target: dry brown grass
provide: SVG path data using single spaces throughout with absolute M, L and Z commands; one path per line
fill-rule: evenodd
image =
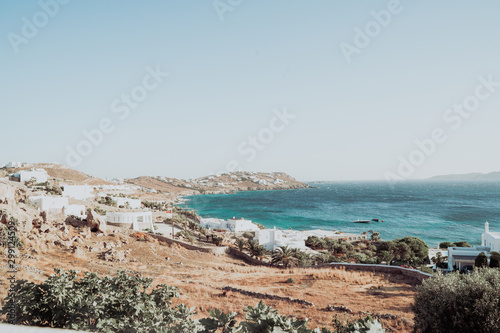
M 237 312 L 239 320 L 245 319 L 243 309 L 250 305 L 255 306 L 260 300 L 236 293 L 229 297 L 222 296 L 222 287 L 229 286 L 262 293 L 267 293 L 301 299 L 314 303 L 314 308 L 287 302 L 266 300 L 265 303 L 279 309 L 281 314 L 310 319 L 310 327 L 330 326 L 332 319 L 336 314 L 344 317 L 344 314 L 324 311 L 328 304 L 346 306 L 355 312 L 363 311 L 381 313 L 389 313 L 405 318 L 384 322 L 394 332 L 410 332 L 413 315 L 411 309 L 414 293 L 414 282 L 403 277 L 369 272 L 361 272 L 327 268 L 315 269 L 294 268 L 285 270 L 259 266 L 250 266 L 236 259 L 188 250 L 177 245 L 162 246 L 154 242 L 137 241 L 134 237 L 123 236 L 128 238 L 129 244 L 121 246 L 120 250 L 131 250 L 128 260 L 137 260 L 120 263 L 110 263 L 98 259 L 98 253 L 87 253 L 87 258 L 82 259 L 74 257 L 69 251 L 53 247 L 45 254 L 35 255 L 38 260 L 22 260 L 22 264 L 42 270 L 42 275 L 21 270 L 16 277 L 39 283 L 47 278 L 55 268 L 75 269 L 81 271 L 90 271 L 102 275 L 114 275 L 117 271 L 125 269 L 153 278 L 155 285 L 162 283 L 179 287 L 181 291 L 181 298 L 174 300 L 174 304 L 184 303 L 189 307 L 196 307 L 200 317 L 208 316 L 208 309 L 219 308 L 225 311 Z M 108 236 L 84 241 L 89 245 L 98 241 L 112 241 L 118 238 Z M 0 297 L 6 297 L 6 289 L 0 281 Z M 0 257 L 0 264 L 6 264 L 6 257 Z M 294 278 L 295 283 L 284 283 L 290 278 Z

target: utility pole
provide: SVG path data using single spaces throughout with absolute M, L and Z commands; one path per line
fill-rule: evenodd
M 173 216 L 174 218 L 173 213 L 173 204 L 172 202 L 171 211 L 171 216 L 172 232 L 172 240 L 174 239 L 175 233 L 174 220 Z

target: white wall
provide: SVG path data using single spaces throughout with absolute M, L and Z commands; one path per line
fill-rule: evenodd
M 86 214 L 86 207 L 83 205 L 69 205 L 67 197 L 55 196 L 32 196 L 27 199 L 30 201 L 37 207 L 42 211 L 60 213 L 64 212 L 66 216 L 73 215 L 83 218 L 85 218 Z
M 28 199 L 34 203 L 37 207 L 44 211 L 62 210 L 64 207 L 69 205 L 68 202 L 68 198 L 57 196 L 32 196 L 28 198 Z
M 85 218 L 86 216 L 86 207 L 83 205 L 73 204 L 75 205 L 69 205 L 64 207 L 65 211 L 66 216 L 73 215 L 81 218 Z
M 227 220 L 227 229 L 234 232 L 257 231 L 260 229 L 258 227 L 249 220 L 241 220 L 229 219 L 231 220 Z
M 35 170 L 22 170 L 18 172 L 20 180 L 20 182 L 24 182 L 29 181 L 33 178 L 35 178 L 36 179 L 36 183 L 43 183 L 47 181 L 48 180 L 48 176 L 47 172 L 43 169 L 37 169 Z
M 128 203 L 131 209 L 137 209 L 141 207 L 141 200 L 139 199 L 135 199 L 120 197 L 112 197 L 113 200 L 116 201 L 118 207 L 121 206 L 126 206 L 127 202 Z
M 152 213 L 148 211 L 149 212 L 106 212 L 106 221 L 109 223 L 115 223 L 132 224 L 134 230 L 140 230 L 139 223 L 147 223 L 149 228 L 154 231 L 154 224 L 152 218 Z
M 86 200 L 94 197 L 93 190 L 94 189 L 90 186 L 86 185 L 63 185 L 63 196 L 76 199 L 79 200 Z

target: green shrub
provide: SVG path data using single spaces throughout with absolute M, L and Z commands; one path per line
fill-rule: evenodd
M 490 252 L 490 267 L 492 268 L 496 268 L 500 267 L 500 253 L 495 251 L 491 251 L 493 252 Z
M 415 315 L 415 327 L 417 332 L 425 333 L 464 332 L 498 332 L 500 325 L 500 270 L 487 268 L 476 270 L 470 274 L 451 273 L 444 275 L 438 273 L 435 277 L 425 280 L 422 285 L 418 287 L 413 308 Z
M 475 262 L 475 267 L 481 268 L 488 267 L 488 258 L 484 252 L 482 252 L 476 257 Z
M 439 244 L 439 248 L 442 249 L 447 249 L 449 247 L 453 247 L 453 244 L 451 242 L 447 241 L 445 242 L 443 242 Z
M 284 282 L 287 283 L 295 283 L 295 279 L 293 278 L 289 278 Z
M 210 317 L 197 320 L 191 318 L 198 313 L 182 304 L 172 308 L 172 299 L 179 296 L 179 289 L 161 284 L 152 289 L 152 279 L 128 275 L 122 271 L 114 277 L 100 277 L 93 273 L 86 272 L 80 279 L 75 271 L 56 270 L 56 273 L 40 284 L 29 283 L 24 280 L 16 281 L 13 287 L 13 292 L 6 298 L 6 302 L 1 311 L 11 323 L 24 325 L 71 329 L 92 332 L 148 333 L 152 332 L 167 333 L 263 333 L 267 332 L 296 333 L 333 333 L 328 328 L 309 329 L 307 321 L 281 315 L 276 310 L 260 301 L 256 307 L 249 306 L 245 309 L 246 319 L 238 324 L 235 320 L 237 313 L 225 313 L 217 309 L 209 311 Z M 367 317 L 353 322 L 349 321 L 345 325 L 337 318 L 332 322 L 336 332 L 340 333 L 385 332 L 380 322 Z M 16 317 L 9 320 L 8 315 L 11 308 L 17 309 Z
M 466 241 L 458 241 L 460 242 L 456 242 L 452 244 L 452 247 L 473 247 Z
M 29 283 L 24 280 L 16 281 L 13 292 L 6 298 L 7 302 L 2 309 L 2 313 L 7 315 L 10 308 L 15 307 L 19 309 L 15 323 L 23 325 L 62 328 L 95 332 L 151 332 L 155 328 L 162 328 L 157 332 L 177 332 L 190 333 L 199 331 L 199 324 L 188 317 L 196 313 L 182 305 L 172 308 L 171 299 L 180 295 L 177 288 L 164 285 L 156 286 L 149 294 L 145 291 L 153 285 L 151 279 L 127 275 L 125 272 L 119 272 L 117 276 L 100 278 L 94 273 L 86 272 L 83 278 L 78 278 L 75 271 L 68 271 L 56 270 L 56 273 L 40 284 Z

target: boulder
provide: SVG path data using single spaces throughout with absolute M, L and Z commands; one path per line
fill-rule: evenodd
M 100 258 L 107 261 L 116 262 L 123 262 L 129 253 L 128 251 L 123 251 L 112 249 L 109 250 L 102 253 L 101 252 Z
M 73 245 L 72 247 L 71 245 L 71 250 L 73 254 L 77 257 L 82 258 L 87 258 L 86 253 L 82 248 Z
M 98 214 L 93 210 L 90 210 L 88 214 L 87 215 L 86 221 L 87 221 L 86 225 L 92 230 L 90 231 L 99 231 L 103 233 L 103 234 L 107 234 L 107 225 L 105 219 L 105 218 Z
M 0 182 L 0 204 L 4 204 L 6 205 L 11 204 L 11 205 L 15 203 L 15 188 L 12 186 L 2 182 L 1 184 Z

